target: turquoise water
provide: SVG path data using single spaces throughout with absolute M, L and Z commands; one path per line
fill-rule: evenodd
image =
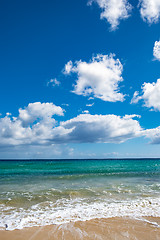
M 97 217 L 128 216 L 136 217 L 147 216 L 160 216 L 160 160 L 81 160 L 33 161 L 0 161 L 0 228 L 7 224 L 9 230 L 31 226 L 53 224 L 57 224 L 70 221 L 83 220 L 91 219 Z

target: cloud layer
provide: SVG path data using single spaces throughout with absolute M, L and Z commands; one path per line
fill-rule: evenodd
M 42 103 L 38 102 L 36 103 L 30 103 L 27 107 L 23 109 L 19 109 L 19 114 L 16 118 L 9 115 L 4 117 L 0 119 L 0 146 L 6 146 L 35 145 L 46 145 L 64 143 L 92 143 L 97 142 L 120 143 L 125 141 L 128 139 L 133 138 L 139 136 L 142 129 L 141 128 L 138 121 L 132 118 L 139 117 L 135 115 L 127 115 L 123 117 L 118 116 L 114 115 L 92 115 L 87 112 L 67 121 L 60 122 L 59 125 L 53 117 L 55 115 L 63 116 L 63 111 L 60 107 L 56 106 L 52 103 Z
M 93 96 L 100 99 L 104 101 L 114 102 L 119 101 L 123 102 L 124 100 L 124 96 L 123 94 L 119 92 L 119 83 L 123 81 L 122 75 L 123 67 L 123 66 L 119 60 L 120 59 L 115 59 L 113 54 L 107 55 L 98 54 L 96 57 L 92 57 L 92 58 L 89 62 L 77 61 L 73 65 L 72 61 L 69 61 L 65 66 L 64 74 L 76 73 L 77 77 L 76 84 L 75 83 L 73 92 L 78 95 L 89 96 Z
M 123 117 L 112 114 L 106 115 L 92 115 L 86 112 L 85 114 L 81 114 L 76 117 L 66 121 L 62 121 L 58 123 L 53 117 L 55 115 L 59 116 L 63 116 L 63 109 L 57 106 L 52 103 L 43 103 L 38 102 L 34 103 L 31 103 L 23 109 L 19 109 L 19 113 L 18 117 L 12 117 L 10 113 L 3 117 L 0 118 L 0 148 L 8 147 L 33 146 L 47 146 L 45 147 L 52 145 L 55 150 L 57 155 L 58 148 L 56 144 L 77 143 L 121 143 L 126 141 L 129 139 L 135 138 L 143 136 L 151 139 L 151 143 L 160 143 L 160 127 L 152 129 L 142 129 L 140 125 L 138 120 L 134 118 L 138 118 L 141 116 L 135 115 L 126 115 Z
M 137 91 L 135 92 L 133 97 L 131 101 L 131 103 L 138 103 L 139 100 L 143 100 L 144 102 L 144 106 L 145 106 L 151 109 L 156 111 L 160 111 L 160 79 L 158 79 L 157 82 L 149 83 L 144 83 L 141 88 L 142 90 L 142 94 L 138 94 L 140 93 Z
M 111 25 L 111 29 L 112 31 L 117 29 L 118 25 L 119 25 L 121 20 L 126 19 L 130 16 L 130 14 L 132 7 L 128 1 L 126 0 L 92 0 L 87 4 L 92 5 L 93 2 L 96 2 L 101 9 L 102 11 L 101 16 L 100 14 L 101 19 L 106 19 L 109 23 Z

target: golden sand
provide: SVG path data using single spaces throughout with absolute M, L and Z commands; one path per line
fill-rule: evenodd
M 89 221 L 85 221 L 71 222 L 66 224 L 45 226 L 46 227 L 37 227 L 25 228 L 21 230 L 15 230 L 11 231 L 1 230 L 0 233 L 0 240 L 78 240 L 82 239 L 87 240 L 127 240 L 125 239 L 134 240 L 160 240 L 160 228 L 157 226 L 160 225 L 160 218 L 148 218 L 144 218 L 152 222 L 156 222 L 154 224 L 140 220 L 136 220 L 127 218 L 121 218 L 99 219 L 94 219 Z

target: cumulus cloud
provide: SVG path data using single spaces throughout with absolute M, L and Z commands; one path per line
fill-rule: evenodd
M 123 117 L 118 116 L 114 115 L 92 115 L 87 111 L 72 119 L 58 123 L 53 117 L 54 115 L 63 116 L 63 109 L 57 106 L 52 103 L 43 103 L 38 102 L 34 103 L 30 103 L 26 108 L 19 109 L 19 114 L 16 118 L 9 115 L 0 118 L 0 146 L 9 146 L 34 145 L 41 145 L 45 146 L 62 143 L 71 143 L 94 142 L 112 142 L 119 143 L 127 140 L 128 139 L 136 137 L 140 135 L 141 129 L 138 121 L 132 118 L 139 117 L 136 115 L 127 115 Z
M 51 117 L 54 115 L 64 116 L 63 115 L 63 111 L 61 107 L 57 106 L 52 103 L 46 103 L 34 102 L 36 103 L 31 103 L 25 108 L 24 109 L 20 108 L 19 111 L 19 117 L 18 117 L 22 122 L 22 124 L 29 124 L 34 122 L 35 120 L 40 119 L 42 123 L 43 120 L 46 123 L 53 123 L 56 121 Z
M 86 142 L 92 143 L 95 142 L 116 143 L 120 143 L 125 141 L 131 138 L 137 137 L 141 135 L 141 128 L 138 121 L 132 118 L 138 117 L 140 116 L 135 115 L 127 115 L 123 117 L 118 116 L 114 115 L 98 115 L 84 114 L 80 114 L 80 115 L 74 118 L 67 121 L 61 123 L 61 126 L 66 129 L 72 129 L 72 130 L 68 135 L 67 137 L 69 142 L 79 142 L 77 143 Z
M 151 143 L 160 143 L 160 127 L 152 129 L 143 129 L 140 125 L 138 119 L 140 116 L 135 114 L 131 115 L 119 116 L 113 114 L 105 115 L 92 115 L 87 111 L 69 120 L 58 122 L 53 117 L 54 115 L 63 116 L 63 109 L 51 103 L 30 103 L 25 109 L 19 109 L 19 114 L 16 118 L 9 115 L 0 118 L 0 151 L 12 147 L 13 152 L 24 149 L 28 155 L 31 149 L 31 153 L 35 152 L 36 156 L 44 156 L 43 151 L 47 153 L 47 149 L 50 149 L 51 153 L 55 155 L 61 155 L 63 148 L 67 150 L 67 154 L 69 154 L 68 147 L 59 147 L 56 145 L 64 146 L 64 144 L 73 143 L 121 143 L 133 138 L 144 137 L 151 139 Z M 72 150 L 70 154 L 72 154 Z
M 77 74 L 77 78 L 76 83 L 74 86 L 74 88 L 73 92 L 78 95 L 89 96 L 91 95 L 104 101 L 114 102 L 119 101 L 123 102 L 124 100 L 124 96 L 123 94 L 119 92 L 119 83 L 123 81 L 122 75 L 123 67 L 119 59 L 115 59 L 115 55 L 114 54 L 106 55 L 99 54 L 95 57 L 92 57 L 92 58 L 88 63 L 84 61 L 76 61 L 74 65 L 70 60 L 65 66 L 65 71 L 64 69 L 65 74 L 75 73 Z
M 53 119 L 53 115 L 56 115 L 63 116 L 63 110 L 61 107 L 57 106 L 52 103 L 44 103 L 36 102 L 34 103 L 30 103 L 26 108 L 22 109 L 20 107 L 18 117 L 11 117 L 10 115 L 6 115 L 4 118 L 0 118 L 0 139 L 1 145 L 9 145 L 34 144 L 45 144 L 48 140 L 48 139 L 52 137 L 53 133 L 53 128 L 56 124 L 56 122 L 54 118 Z
M 133 99 L 132 97 L 131 103 L 138 103 L 139 100 L 143 100 L 144 102 L 144 106 L 145 106 L 151 109 L 151 110 L 160 111 L 160 79 L 158 79 L 157 82 L 149 83 L 144 83 L 141 88 L 142 90 L 142 94 L 138 94 L 140 93 L 136 91 L 134 94 Z
M 127 19 L 130 15 L 130 11 L 131 13 L 132 8 L 131 4 L 126 0 L 90 0 L 88 3 L 88 5 L 92 5 L 93 2 L 96 2 L 100 8 L 101 8 L 102 12 L 100 16 L 101 19 L 106 19 L 109 23 L 111 25 L 111 29 L 112 31 L 117 29 L 118 25 L 120 24 L 120 20 Z
M 149 143 L 156 144 L 160 144 L 160 126 L 159 126 L 156 128 L 144 130 L 143 134 L 145 134 L 143 135 L 151 140 L 151 142 Z
M 64 122 L 61 122 L 61 126 L 65 129 L 72 130 L 66 136 L 65 141 L 75 143 L 122 143 L 130 139 L 136 138 L 143 137 L 150 139 L 150 144 L 160 144 L 160 125 L 156 128 L 150 129 L 144 129 L 140 126 L 139 121 L 135 118 L 140 118 L 141 116 L 135 114 L 131 115 L 126 115 L 123 117 L 111 114 L 112 115 L 92 115 L 87 113 L 85 114 L 81 114 L 74 118 Z M 64 139 L 62 135 L 61 141 Z
M 142 19 L 150 24 L 155 23 L 157 23 L 160 17 L 160 1 L 158 0 L 140 0 L 139 3 L 140 9 L 140 13 L 142 17 Z
M 160 41 L 156 41 L 154 45 L 153 51 L 153 55 L 155 58 L 156 59 L 160 61 Z
M 50 79 L 47 83 L 47 86 L 51 85 L 52 87 L 59 86 L 60 85 L 60 81 L 58 81 L 55 77 L 54 79 Z
M 158 126 L 158 127 L 150 129 L 143 130 L 142 133 L 144 137 L 145 135 L 145 137 L 150 139 L 150 144 L 160 144 L 160 126 Z

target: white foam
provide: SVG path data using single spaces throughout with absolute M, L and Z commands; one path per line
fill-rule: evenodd
M 137 218 L 143 216 L 149 216 L 160 217 L 160 198 L 151 198 L 147 197 L 149 198 L 143 199 L 126 200 L 117 202 L 97 201 L 89 203 L 79 198 L 73 200 L 65 199 L 60 199 L 55 203 L 50 201 L 37 204 L 28 209 L 8 207 L 4 205 L 0 204 L 0 213 L 1 211 L 0 220 L 0 228 L 2 228 L 7 224 L 8 225 L 7 230 L 21 229 L 25 227 L 38 226 L 42 226 L 46 225 L 67 223 L 67 222 L 80 220 L 82 221 L 89 220 L 95 218 L 105 218 L 127 216 Z
M 156 227 L 160 228 L 160 225 L 156 222 L 150 221 L 144 218 L 135 218 L 140 221 L 146 222 Z

